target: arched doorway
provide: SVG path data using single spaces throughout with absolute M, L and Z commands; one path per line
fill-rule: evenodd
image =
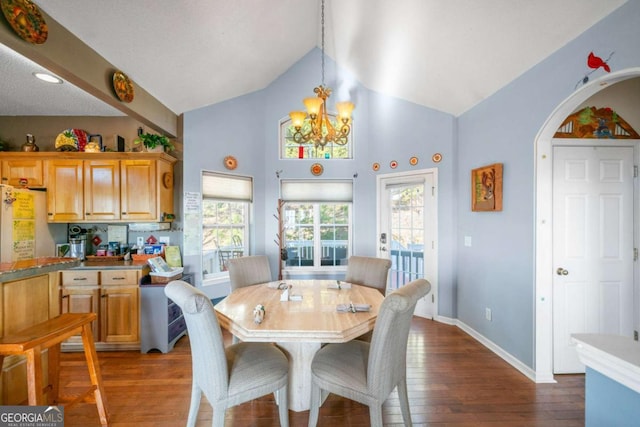
M 536 326 L 535 339 L 535 362 L 536 382 L 554 382 L 553 369 L 553 342 L 552 277 L 553 271 L 551 246 L 553 241 L 552 224 L 552 139 L 556 131 L 566 117 L 591 96 L 614 83 L 640 76 L 640 68 L 631 68 L 603 76 L 582 87 L 562 102 L 550 115 L 536 136 L 534 157 L 536 190 L 535 240 L 536 244 L 535 259 L 535 322 Z

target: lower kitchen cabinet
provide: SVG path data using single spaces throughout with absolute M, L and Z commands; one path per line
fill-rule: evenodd
M 158 350 L 163 353 L 167 353 L 171 351 L 178 340 L 187 333 L 185 320 L 179 307 L 171 300 L 166 297 L 164 291 L 165 285 L 161 284 L 144 284 L 140 286 L 141 296 L 141 330 L 140 351 L 145 354 L 151 350 Z M 193 274 L 185 274 L 179 279 L 192 284 L 193 278 Z
M 98 316 L 93 326 L 94 338 L 97 350 L 137 350 L 140 346 L 139 323 L 139 271 L 131 269 L 107 269 L 103 270 L 67 270 L 61 272 L 61 282 L 62 300 L 61 313 L 70 312 L 74 313 L 95 312 Z M 82 343 L 79 336 L 70 338 L 67 342 L 63 343 L 63 350 L 82 350 Z

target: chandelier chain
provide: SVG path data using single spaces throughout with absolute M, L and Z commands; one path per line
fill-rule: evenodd
M 325 43 L 325 2 L 326 1 L 322 0 L 321 5 L 321 49 L 322 53 L 321 58 L 321 74 L 322 72 L 321 78 L 322 86 L 325 86 L 325 55 L 324 51 Z

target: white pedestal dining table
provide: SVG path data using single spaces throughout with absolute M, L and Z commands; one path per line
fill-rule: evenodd
M 335 280 L 288 280 L 265 283 L 236 289 L 214 307 L 221 326 L 244 342 L 273 342 L 286 352 L 289 359 L 289 408 L 294 411 L 308 410 L 310 406 L 311 380 L 311 363 L 316 352 L 323 343 L 339 343 L 349 341 L 373 329 L 380 305 L 385 298 L 377 289 L 341 282 L 339 289 Z M 369 311 L 339 312 L 336 307 L 340 304 L 354 305 L 367 304 L 371 306 Z M 264 306 L 265 313 L 262 323 L 255 323 L 253 311 L 258 304 Z M 289 300 L 281 301 L 282 286 L 282 282 L 289 286 Z

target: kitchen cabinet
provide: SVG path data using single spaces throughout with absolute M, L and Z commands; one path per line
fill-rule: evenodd
M 120 161 L 116 160 L 85 160 L 83 165 L 84 177 L 84 217 L 86 220 L 99 221 L 111 221 L 120 219 L 120 178 L 121 174 L 120 167 Z
M 138 350 L 140 345 L 139 328 L 139 271 L 131 269 L 116 269 L 92 270 L 69 270 L 61 272 L 61 311 L 75 313 L 94 312 L 98 315 L 97 322 L 93 326 L 94 338 L 97 350 Z M 73 337 L 63 344 L 64 350 L 82 350 L 82 343 L 79 337 Z
M 118 160 L 46 160 L 48 192 L 48 222 L 79 222 L 84 220 L 99 221 L 110 221 L 120 218 L 120 168 Z
M 173 169 L 177 160 L 165 153 L 132 153 L 112 152 L 96 153 L 74 152 L 0 152 L 0 159 L 2 166 L 2 183 L 20 186 L 20 178 L 26 178 L 30 187 L 47 187 L 47 201 L 48 221 L 56 223 L 135 222 L 171 222 L 174 217 Z
M 3 160 L 1 163 L 1 183 L 17 187 L 23 186 L 23 181 L 26 180 L 25 185 L 31 188 L 40 188 L 44 187 L 45 178 L 44 173 L 43 161 L 31 158 L 19 158 L 15 159 Z
M 133 221 L 136 220 L 142 220 L 149 221 L 158 218 L 156 200 L 157 202 L 156 189 L 156 161 L 141 159 L 137 160 L 123 160 L 121 163 L 121 173 L 123 185 L 121 191 L 122 210 L 120 218 Z
M 173 301 L 166 297 L 164 291 L 166 284 L 153 284 L 149 283 L 140 286 L 141 302 L 140 306 L 141 310 L 140 320 L 141 328 L 141 342 L 140 351 L 145 354 L 151 350 L 158 350 L 163 353 L 167 353 L 171 351 L 178 340 L 187 333 L 186 322 L 180 308 Z M 193 274 L 185 274 L 179 279 L 191 284 L 193 284 Z
M 83 160 L 60 159 L 46 160 L 47 180 L 47 217 L 49 222 L 76 222 L 84 219 L 84 183 Z

